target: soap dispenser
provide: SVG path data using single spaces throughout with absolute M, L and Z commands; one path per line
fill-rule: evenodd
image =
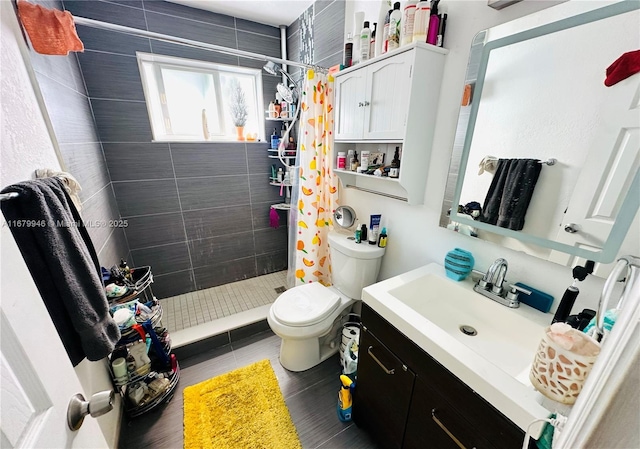
M 572 285 L 568 287 L 563 296 L 557 309 L 552 321 L 552 324 L 558 322 L 566 322 L 570 314 L 572 308 L 579 293 L 579 289 L 577 287 L 577 282 L 585 279 L 587 275 L 592 273 L 594 268 L 595 263 L 592 261 L 587 261 L 584 267 L 582 266 L 576 266 L 573 270 L 573 275 L 574 279 Z

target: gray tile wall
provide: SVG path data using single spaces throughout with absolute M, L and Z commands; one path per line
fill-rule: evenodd
M 255 68 L 261 68 L 262 62 L 79 26 L 77 30 L 86 50 L 78 56 L 110 174 L 119 211 L 129 224 L 125 231 L 134 265 L 151 265 L 154 273 L 154 293 L 160 298 L 223 284 L 287 268 L 287 245 L 286 214 L 280 213 L 280 229 L 269 228 L 270 204 L 282 202 L 278 188 L 269 185 L 270 167 L 275 160 L 267 158 L 267 143 L 153 143 L 135 52 L 139 51 Z M 85 17 L 279 57 L 280 43 L 278 28 L 162 1 L 147 0 L 118 2 L 64 0 L 64 5 L 71 13 Z M 265 104 L 273 97 L 279 78 L 263 73 L 263 88 Z M 267 136 L 274 128 L 267 124 Z
M 129 248 L 123 228 L 108 227 L 109 222 L 121 218 L 118 209 L 102 147 L 98 137 L 89 99 L 76 54 L 72 53 L 67 56 L 44 56 L 31 51 L 30 56 L 43 97 L 66 168 L 81 183 L 82 218 L 91 224 L 87 227 L 102 266 L 109 267 L 117 263 L 120 259 L 129 257 Z M 62 9 L 62 2 L 41 0 L 36 2 L 48 8 Z M 101 224 L 106 223 L 106 227 Z
M 343 62 L 344 58 L 343 54 L 344 46 L 343 40 L 345 21 L 345 0 L 316 0 L 313 6 L 313 29 L 310 34 L 313 38 L 313 64 L 328 68 Z M 287 40 L 288 58 L 295 61 L 301 61 L 300 53 L 302 48 L 301 21 L 301 16 L 287 28 Z M 297 69 L 291 67 L 290 72 L 294 75 L 299 74 Z

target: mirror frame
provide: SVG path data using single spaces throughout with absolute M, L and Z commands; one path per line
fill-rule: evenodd
M 626 0 L 565 18 L 517 33 L 484 42 L 477 79 L 475 83 L 469 119 L 459 165 L 457 178 L 449 220 L 532 244 L 602 263 L 609 263 L 614 261 L 640 206 L 640 171 L 636 173 L 619 211 L 610 233 L 601 251 L 596 252 L 547 239 L 474 220 L 467 216 L 458 214 L 457 207 L 459 203 L 477 116 L 489 57 L 492 50 L 526 40 L 549 34 L 640 9 L 640 2 L 632 0 Z M 477 34 L 488 33 L 487 29 Z
M 352 227 L 356 223 L 357 217 L 354 209 L 349 206 L 338 206 L 335 210 L 333 214 L 333 222 L 339 227 L 343 229 L 348 229 Z M 342 224 L 341 221 L 346 217 L 346 213 L 350 215 L 351 219 L 350 223 L 347 225 Z

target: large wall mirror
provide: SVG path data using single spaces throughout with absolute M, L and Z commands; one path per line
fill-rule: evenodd
M 625 53 L 640 49 L 640 1 L 615 2 L 592 2 L 572 1 L 479 33 L 473 43 L 465 82 L 472 86 L 471 104 L 461 108 L 443 209 L 442 226 L 562 264 L 571 265 L 585 259 L 606 263 L 613 262 L 620 251 L 640 254 L 640 228 L 638 214 L 640 199 L 640 72 L 608 87 L 604 84 L 607 68 Z M 475 220 L 473 211 L 480 204 L 486 213 Z M 497 223 L 486 219 L 491 208 L 499 217 Z M 527 202 L 527 194 L 530 200 L 524 211 L 517 209 Z M 525 219 L 518 230 L 518 214 Z

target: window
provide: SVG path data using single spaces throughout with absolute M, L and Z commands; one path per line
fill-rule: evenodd
M 153 133 L 154 141 L 238 141 L 236 126 L 244 125 L 244 134 L 256 134 L 258 139 L 264 141 L 264 119 L 262 97 L 262 80 L 260 70 L 144 53 L 137 53 L 137 56 Z

